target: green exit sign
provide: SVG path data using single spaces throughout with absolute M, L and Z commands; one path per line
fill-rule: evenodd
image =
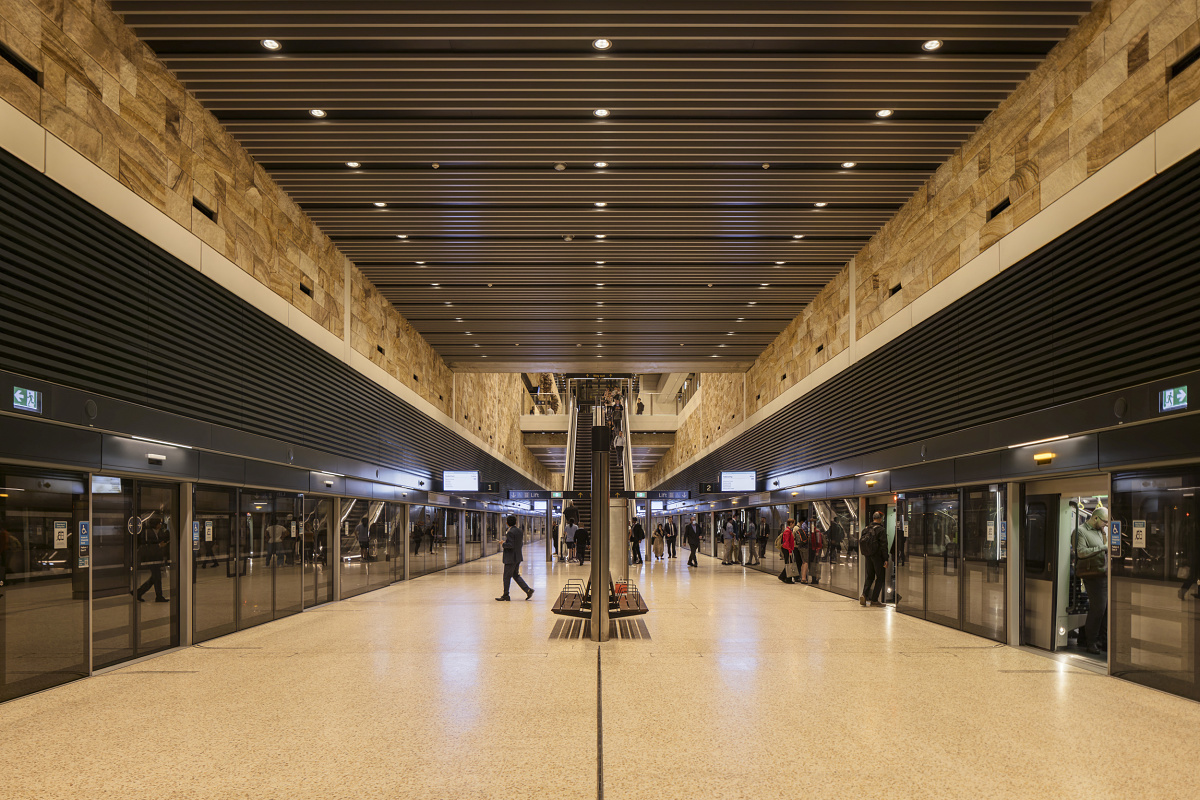
M 1164 390 L 1160 392 L 1160 412 L 1176 411 L 1187 409 L 1187 387 L 1183 386 Z
M 38 391 L 13 386 L 13 409 L 40 414 L 42 413 L 42 393 Z

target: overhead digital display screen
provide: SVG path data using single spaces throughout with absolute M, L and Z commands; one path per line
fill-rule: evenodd
M 721 492 L 725 493 L 744 492 L 752 492 L 756 491 L 756 472 L 752 471 L 724 472 L 720 473 Z
M 92 476 L 91 481 L 91 490 L 93 494 L 122 494 L 122 489 L 121 479 L 116 477 L 102 476 Z
M 463 492 L 479 492 L 479 471 L 443 471 L 443 491 L 448 493 Z

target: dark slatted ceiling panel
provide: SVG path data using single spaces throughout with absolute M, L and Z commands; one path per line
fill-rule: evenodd
M 702 358 L 713 370 L 744 369 L 1091 8 L 1088 0 L 875 0 L 624 1 L 587 4 L 526 0 L 503 4 L 442 0 L 113 0 L 114 8 L 454 367 L 486 367 L 484 355 L 526 365 L 583 363 L 597 329 L 612 337 L 608 358 L 688 371 Z M 481 343 L 456 330 L 457 320 L 493 335 Z M 604 52 L 591 46 L 598 36 L 614 43 Z M 921 48 L 930 38 L 945 43 L 933 53 Z M 752 321 L 729 339 L 738 316 Z M 278 52 L 263 49 L 267 37 L 281 43 Z M 585 287 L 605 282 L 603 297 Z
M 0 369 L 371 463 L 433 477 L 442 469 L 478 468 L 484 481 L 499 481 L 504 488 L 534 488 L 529 479 L 439 424 L 287 328 L 151 244 L 0 149 Z
M 1194 156 L 1155 179 L 739 437 L 668 480 L 661 488 L 689 489 L 725 470 L 755 469 L 761 477 L 771 477 L 1200 369 L 1200 229 L 1193 220 L 1200 201 L 1200 156 Z

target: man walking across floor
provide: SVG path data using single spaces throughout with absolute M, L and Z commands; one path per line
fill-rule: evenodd
M 865 606 L 877 605 L 886 577 L 886 565 L 885 556 L 888 547 L 886 531 L 883 522 L 883 512 L 874 512 L 871 523 L 863 531 L 860 537 L 859 547 L 863 560 L 865 575 L 865 582 L 860 598 L 860 605 Z
M 690 550 L 687 566 L 697 567 L 698 563 L 696 558 L 696 554 L 700 546 L 700 538 L 696 520 L 693 516 L 689 521 L 684 533 L 685 541 Z
M 503 594 L 495 600 L 502 601 L 510 601 L 510 583 L 514 578 L 519 588 L 525 592 L 527 601 L 534 593 L 534 589 L 528 586 L 519 573 L 520 565 L 523 559 L 522 549 L 523 541 L 521 530 L 517 526 L 517 516 L 509 514 L 506 519 L 508 526 L 502 548 L 503 578 Z
M 664 524 L 664 538 L 666 547 L 667 559 L 677 558 L 676 546 L 677 532 L 672 522 L 668 518 Z

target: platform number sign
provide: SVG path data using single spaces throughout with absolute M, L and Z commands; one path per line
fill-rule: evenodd
M 16 410 L 41 414 L 42 412 L 42 401 L 43 397 L 41 392 L 14 386 L 13 389 L 13 409 Z
M 1186 410 L 1188 405 L 1187 390 L 1187 386 L 1183 386 L 1160 391 L 1160 413 L 1173 411 Z

